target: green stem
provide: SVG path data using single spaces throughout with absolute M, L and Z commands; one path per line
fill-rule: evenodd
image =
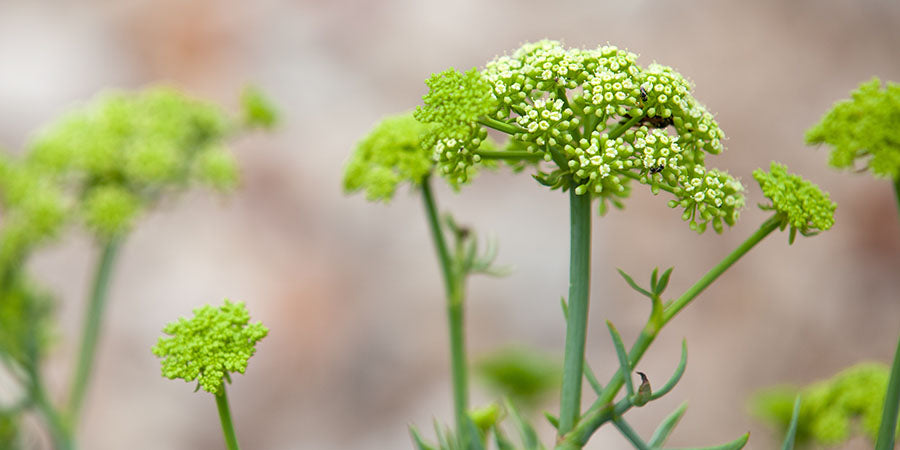
M 527 160 L 531 161 L 536 160 L 542 160 L 543 156 L 539 154 L 525 151 L 502 151 L 478 150 L 474 152 L 483 159 L 492 160 L 511 160 L 516 161 L 523 160 Z
M 217 407 L 227 448 L 229 450 L 239 450 L 239 446 L 237 440 L 232 420 L 225 386 L 223 383 L 221 394 L 215 395 Z
M 494 129 L 511 135 L 519 133 L 526 131 L 519 126 L 491 118 L 491 117 L 484 116 L 478 119 L 478 123 Z
M 28 370 L 31 391 L 30 395 L 34 405 L 46 421 L 52 441 L 56 450 L 74 450 L 76 447 L 71 434 L 70 429 L 54 406 L 50 402 L 40 374 L 37 368 L 29 366 Z
M 779 221 L 772 217 L 761 225 L 759 229 L 707 273 L 681 296 L 665 309 L 661 323 L 648 322 L 638 337 L 629 353 L 629 359 L 632 367 L 636 366 L 664 325 L 671 321 L 674 316 L 695 299 L 698 295 L 752 248 L 764 238 L 779 227 Z M 597 428 L 610 419 L 607 409 L 624 384 L 624 375 L 620 369 L 614 374 L 603 393 L 597 399 L 569 433 L 562 437 L 557 449 L 579 448 L 571 445 L 584 445 Z
M 73 428 L 77 427 L 80 412 L 94 361 L 104 307 L 106 302 L 112 268 L 118 252 L 120 241 L 114 238 L 106 242 L 96 269 L 91 295 L 83 325 L 81 343 L 77 365 L 71 386 L 69 401 L 68 418 Z
M 466 429 L 465 422 L 465 415 L 468 408 L 468 386 L 464 331 L 464 301 L 462 285 L 463 280 L 456 274 L 437 211 L 428 176 L 422 182 L 423 199 L 429 224 L 441 267 L 446 291 L 451 360 L 452 385 L 456 426 L 458 436 L 463 437 Z
M 578 420 L 580 413 L 585 346 L 588 318 L 590 275 L 591 231 L 591 194 L 577 195 L 574 188 L 570 190 L 570 277 L 565 349 L 560 411 L 558 432 L 560 437 L 569 432 Z
M 898 341 L 889 381 L 884 402 L 880 426 L 875 447 L 875 450 L 888 450 L 894 448 L 895 436 L 895 432 L 898 420 L 898 405 L 900 405 L 900 341 Z
M 900 214 L 900 177 L 897 177 L 894 181 L 893 185 L 896 199 L 897 203 L 897 211 L 899 216 Z

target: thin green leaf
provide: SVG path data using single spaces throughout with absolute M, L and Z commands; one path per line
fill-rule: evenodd
M 471 419 L 467 413 L 465 421 L 467 444 L 463 447 L 467 450 L 485 450 L 484 439 L 481 432 Z M 465 437 L 461 436 L 458 438 L 462 439 Z
M 602 392 L 603 388 L 593 371 L 586 361 L 583 366 L 583 371 L 584 375 L 588 382 L 591 386 L 595 393 L 599 396 Z
M 525 450 L 539 450 L 541 447 L 536 433 L 533 427 L 524 420 L 518 411 L 508 399 L 505 402 L 506 407 L 518 430 Z
M 801 396 L 797 395 L 795 399 L 791 420 L 787 434 L 783 443 L 782 450 L 793 450 L 800 410 L 801 400 Z
M 634 395 L 634 391 L 631 376 L 632 371 L 626 351 L 620 335 L 614 325 L 609 321 L 607 321 L 607 325 L 614 344 L 617 355 L 621 366 L 625 381 L 627 392 L 628 399 Z
M 505 434 L 497 424 L 493 428 L 495 440 L 498 450 L 515 450 L 515 448 L 511 441 L 505 436 Z
M 620 269 L 617 269 L 619 273 L 625 280 L 631 288 L 645 296 L 652 299 L 652 294 L 644 289 L 640 287 L 633 281 L 632 277 Z
M 651 450 L 651 448 L 644 442 L 633 428 L 621 417 L 619 416 L 613 418 L 613 425 L 620 431 L 622 435 L 626 437 L 637 450 Z
M 655 292 L 657 291 L 656 289 L 658 277 L 658 267 L 655 267 L 651 275 L 650 285 L 651 287 L 651 291 Z
M 567 303 L 565 297 L 561 296 L 560 300 L 561 304 L 562 312 L 563 310 L 564 319 L 567 320 L 568 314 L 568 308 Z
M 674 268 L 671 267 L 665 271 L 659 279 L 654 290 L 657 295 L 661 295 L 666 289 L 670 279 L 670 276 Z
M 545 411 L 544 414 L 545 417 L 552 426 L 556 429 L 558 429 L 559 423 L 559 418 L 555 416 L 549 412 Z
M 686 340 L 682 340 L 682 351 L 680 360 L 676 370 L 664 386 L 652 394 L 650 400 L 655 400 L 670 392 L 680 380 L 685 370 L 687 361 L 687 351 Z
M 663 420 L 654 432 L 648 444 L 649 446 L 654 448 L 659 447 L 665 443 L 665 441 L 674 429 L 686 411 L 687 403 L 684 402 L 672 413 Z
M 443 450 L 445 450 L 453 448 L 447 434 L 449 434 L 449 432 L 445 434 L 445 433 L 441 426 L 435 418 L 434 423 L 434 427 L 439 446 Z
M 704 447 L 700 448 L 680 449 L 683 450 L 739 450 L 743 448 L 746 444 L 749 438 L 749 432 L 743 435 L 737 439 L 731 442 L 724 444 L 716 446 Z
M 409 427 L 409 431 L 413 440 L 416 450 L 437 450 L 436 448 L 426 443 L 415 426 L 411 425 Z
M 898 407 L 900 407 L 900 341 L 898 341 L 887 390 L 881 419 L 881 423 L 876 441 L 875 450 L 886 450 L 894 448 L 896 426 L 898 421 Z

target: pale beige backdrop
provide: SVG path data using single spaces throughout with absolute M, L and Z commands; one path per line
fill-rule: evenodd
M 691 406 L 669 443 L 675 446 L 711 445 L 752 430 L 749 449 L 773 448 L 771 432 L 747 415 L 746 398 L 758 388 L 781 382 L 809 382 L 862 360 L 889 361 L 900 327 L 900 227 L 889 183 L 826 168 L 827 152 L 804 147 L 803 134 L 833 102 L 873 75 L 900 82 L 900 4 L 889 1 L 618 1 L 383 1 L 48 1 L 4 0 L 0 5 L 0 146 L 19 153 L 36 129 L 76 103 L 107 87 L 135 88 L 164 79 L 234 109 L 238 90 L 249 81 L 263 87 L 281 107 L 284 122 L 276 133 L 243 139 L 235 149 L 243 170 L 242 188 L 229 200 L 195 191 L 147 216 L 127 242 L 113 281 L 107 320 L 80 433 L 84 450 L 214 449 L 223 447 L 213 399 L 188 384 L 163 379 L 150 350 L 165 323 L 204 303 L 240 299 L 271 329 L 245 375 L 235 377 L 230 393 L 239 437 L 246 449 L 410 449 L 406 426 L 451 418 L 442 288 L 419 198 L 403 189 L 388 208 L 341 194 L 342 167 L 355 142 L 382 116 L 414 107 L 426 90 L 422 80 L 438 70 L 474 67 L 527 41 L 551 38 L 587 48 L 608 42 L 641 54 L 639 62 L 671 65 L 696 83 L 695 95 L 714 112 L 728 136 L 726 153 L 707 161 L 738 176 L 750 187 L 741 224 L 721 235 L 696 236 L 660 198 L 641 192 L 628 201 L 627 209 L 595 222 L 589 360 L 605 379 L 616 361 L 602 320 L 612 318 L 630 343 L 641 325 L 648 306 L 616 276 L 616 266 L 644 278 L 654 266 L 676 266 L 669 292 L 680 292 L 753 231 L 766 216 L 754 206 L 763 199 L 750 173 L 775 158 L 823 186 L 839 204 L 834 230 L 788 247 L 786 233 L 765 240 L 665 330 L 640 367 L 655 380 L 665 379 L 676 364 L 681 337 L 687 338 L 691 357 L 684 380 L 665 400 L 630 415 L 640 433 L 647 433 L 683 399 Z M 500 238 L 499 262 L 516 266 L 515 274 L 502 280 L 474 279 L 469 290 L 469 344 L 474 357 L 506 343 L 521 342 L 561 354 L 564 332 L 557 301 L 567 288 L 567 198 L 502 169 L 482 176 L 457 196 L 443 185 L 437 191 L 439 204 L 454 211 L 459 220 Z M 83 234 L 74 233 L 34 261 L 34 270 L 59 294 L 60 340 L 47 365 L 55 392 L 61 395 L 71 367 L 89 274 L 96 254 Z M 617 432 L 602 430 L 588 448 L 629 449 Z M 545 443 L 553 441 L 550 427 L 537 417 Z M 491 397 L 476 383 L 475 404 Z

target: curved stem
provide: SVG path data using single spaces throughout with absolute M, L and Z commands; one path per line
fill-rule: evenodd
M 239 450 L 239 447 L 231 417 L 226 390 L 226 386 L 223 384 L 221 394 L 215 395 L 217 407 L 225 441 L 228 450 Z
M 55 450 L 74 450 L 76 447 L 71 434 L 70 429 L 54 406 L 50 402 L 39 371 L 36 367 L 28 367 L 28 375 L 30 379 L 30 396 L 34 405 L 46 421 Z
M 83 323 L 82 336 L 77 366 L 73 376 L 69 398 L 68 417 L 73 428 L 77 427 L 80 412 L 95 357 L 96 350 L 102 318 L 108 292 L 110 278 L 113 265 L 118 252 L 120 241 L 114 238 L 106 242 L 96 268 L 92 290 L 85 319 Z
M 468 408 L 468 385 L 464 329 L 464 310 L 463 281 L 455 272 L 442 227 L 440 223 L 430 184 L 430 176 L 426 176 L 421 185 L 427 218 L 442 271 L 446 292 L 451 361 L 452 386 L 457 434 L 461 437 L 465 434 L 465 415 Z
M 773 216 L 764 222 L 757 231 L 708 272 L 681 296 L 665 309 L 661 323 L 655 324 L 652 320 L 648 322 L 633 345 L 629 354 L 629 359 L 632 366 L 637 364 L 663 327 L 667 323 L 723 273 L 758 243 L 772 232 L 778 228 L 780 222 Z M 560 439 L 557 449 L 580 448 L 575 446 L 584 445 L 597 428 L 605 422 L 611 419 L 607 411 L 610 404 L 624 384 L 624 375 L 620 369 L 613 376 L 603 392 L 592 405 L 571 431 Z
M 482 159 L 495 160 L 512 160 L 516 161 L 521 160 L 535 161 L 544 159 L 542 155 L 525 151 L 504 151 L 476 150 L 475 154 L 479 155 Z
M 894 179 L 894 181 L 893 185 L 897 204 L 897 210 L 899 216 L 900 214 L 900 177 L 898 177 Z
M 585 345 L 588 319 L 590 276 L 591 231 L 591 194 L 577 195 L 574 189 L 570 189 L 570 278 L 564 363 L 558 433 L 561 437 L 571 430 L 579 418 L 580 414 Z
M 494 119 L 490 117 L 485 116 L 478 119 L 478 123 L 488 127 L 511 135 L 525 131 L 519 126 L 498 120 Z

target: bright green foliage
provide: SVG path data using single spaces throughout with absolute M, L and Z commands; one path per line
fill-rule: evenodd
M 11 161 L 0 155 L 0 225 L 0 273 L 20 264 L 28 250 L 43 241 L 56 235 L 65 221 L 67 206 L 61 191 L 50 179 L 43 177 L 36 171 L 21 164 Z
M 429 154 L 421 145 L 422 136 L 429 130 L 429 126 L 420 123 L 409 113 L 385 118 L 358 144 L 346 167 L 344 177 L 344 188 L 346 192 L 365 190 L 367 198 L 371 201 L 390 201 L 400 183 L 409 182 L 417 186 L 430 171 L 433 165 Z
M 213 105 L 194 100 L 171 88 L 158 87 L 135 93 L 117 92 L 108 93 L 71 112 L 39 134 L 32 144 L 25 162 L 33 170 L 45 173 L 77 192 L 87 211 L 84 216 L 89 227 L 106 237 L 128 231 L 140 206 L 155 200 L 164 191 L 184 187 L 194 180 L 224 190 L 236 183 L 235 161 L 222 147 L 222 142 L 233 130 L 233 125 L 223 111 Z
M 806 139 L 809 144 L 819 144 L 824 143 L 832 147 L 829 164 L 837 169 L 852 167 L 857 160 L 862 160 L 875 176 L 896 180 L 900 178 L 900 84 L 888 82 L 885 88 L 881 89 L 882 83 L 877 77 L 869 81 L 861 84 L 858 89 L 852 92 L 851 99 L 840 101 L 825 115 L 819 123 L 807 131 Z
M 8 448 L 13 449 L 18 448 L 18 418 L 12 415 L 5 414 L 0 410 L 0 449 L 6 449 Z M 5 446 L 9 444 L 9 448 Z
M 828 193 L 823 192 L 818 186 L 804 179 L 798 175 L 788 173 L 786 166 L 772 161 L 769 173 L 759 169 L 754 171 L 753 176 L 758 182 L 765 196 L 771 200 L 772 204 L 761 208 L 776 211 L 778 217 L 781 221 L 781 229 L 787 226 L 791 226 L 791 243 L 797 232 L 809 236 L 828 229 L 834 224 L 834 212 L 836 208 L 836 204 L 830 200 Z
M 279 119 L 277 110 L 272 102 L 257 88 L 251 86 L 246 88 L 242 93 L 241 98 L 241 102 L 245 124 L 252 127 L 258 127 L 266 129 L 271 129 L 276 125 Z
M 527 151 L 557 165 L 550 171 L 541 170 L 536 177 L 541 183 L 555 188 L 574 189 L 579 195 L 588 194 L 601 198 L 601 210 L 605 211 L 607 202 L 621 207 L 620 200 L 630 194 L 628 185 L 633 178 L 651 186 L 651 191 L 667 190 L 677 197 L 668 205 L 683 208 L 683 217 L 695 231 L 702 232 L 710 222 L 716 231 L 734 224 L 744 203 L 742 184 L 726 173 L 704 167 L 705 155 L 721 153 L 724 135 L 710 113 L 690 95 L 691 84 L 670 68 L 654 64 L 645 69 L 636 64 L 636 55 L 612 46 L 602 46 L 592 50 L 566 49 L 558 42 L 546 40 L 525 45 L 510 56 L 502 56 L 488 63 L 478 79 L 474 70 L 463 74 L 452 70 L 433 76 L 427 83 L 431 89 L 425 98 L 426 106 L 417 112 L 417 118 L 439 123 L 433 134 L 455 134 L 449 139 L 433 142 L 436 156 L 443 171 L 463 183 L 467 169 L 480 161 L 477 149 L 472 143 L 484 138 L 483 124 L 505 131 Z M 491 88 L 492 100 L 484 95 L 483 86 L 486 81 Z
M 476 371 L 485 382 L 491 387 L 498 390 L 503 396 L 507 396 L 515 403 L 531 407 L 536 405 L 547 394 L 559 388 L 562 376 L 560 369 L 560 362 L 542 353 L 522 347 L 508 347 L 500 350 L 487 356 L 476 364 Z
M 244 373 L 249 359 L 255 352 L 255 344 L 268 334 L 268 330 L 261 322 L 249 323 L 250 316 L 243 303 L 235 303 L 225 300 L 224 306 L 216 308 L 208 305 L 194 310 L 194 317 L 190 319 L 182 318 L 175 322 L 168 323 L 162 331 L 172 337 L 161 337 L 153 350 L 154 355 L 162 358 L 162 375 L 170 379 L 181 378 L 188 382 L 199 380 L 199 385 L 208 392 L 218 395 L 223 390 L 223 380 L 229 372 Z
M 51 297 L 40 290 L 15 268 L 6 268 L 0 283 L 0 356 L 11 359 L 26 367 L 35 367 L 44 349 L 52 338 L 52 325 L 51 321 L 52 305 Z
M 795 397 L 799 393 L 802 397 L 796 433 L 796 441 L 798 445 L 813 443 L 828 445 L 838 444 L 861 432 L 874 441 L 880 424 L 883 403 L 889 376 L 889 369 L 882 364 L 868 363 L 858 365 L 845 370 L 828 380 L 821 381 L 799 390 L 792 388 L 775 388 L 757 395 L 753 407 L 755 414 L 777 425 L 782 433 L 786 430 L 790 423 Z

